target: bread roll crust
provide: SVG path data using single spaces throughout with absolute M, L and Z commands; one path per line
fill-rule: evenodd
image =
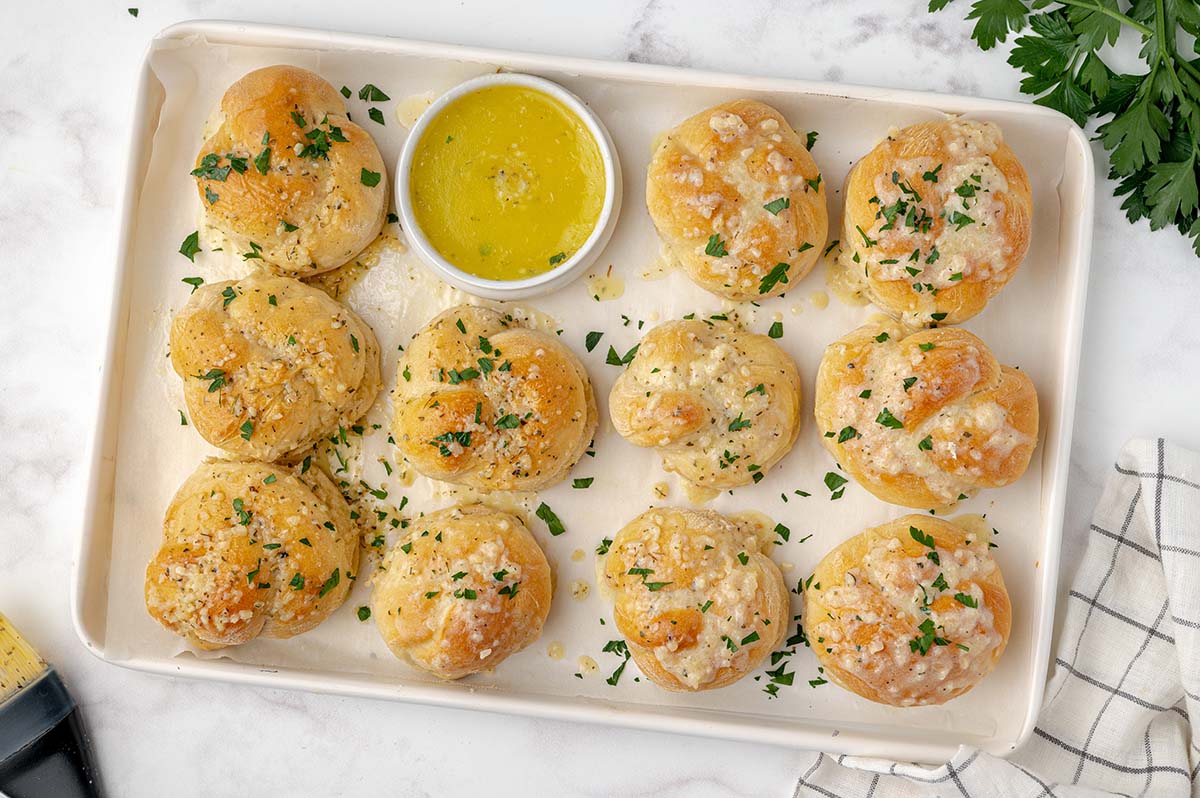
M 647 175 L 647 208 L 670 256 L 680 263 L 695 283 L 719 296 L 742 301 L 776 296 L 806 277 L 820 255 L 829 228 L 823 180 L 803 140 L 776 109 L 756 100 L 738 99 L 702 111 L 671 129 L 656 147 Z M 718 239 L 727 254 L 718 257 L 709 243 Z M 765 206 L 783 199 L 788 206 L 769 210 Z
M 249 253 L 254 245 L 265 264 L 283 274 L 307 277 L 339 267 L 366 248 L 382 230 L 389 198 L 386 169 L 376 144 L 367 132 L 349 120 L 342 98 L 336 89 L 318 75 L 296 66 L 278 65 L 252 71 L 230 86 L 221 100 L 219 126 L 197 154 L 197 188 L 209 222 Z M 370 187 L 362 182 L 362 169 L 380 175 L 378 184 Z M 215 157 L 216 172 L 202 168 Z M 229 168 L 237 157 L 244 168 Z
M 357 314 L 319 290 L 289 278 L 257 272 L 241 280 L 200 286 L 173 319 L 170 337 L 172 365 L 182 380 L 191 423 L 210 444 L 242 457 L 271 461 L 298 455 L 339 424 L 348 425 L 366 413 L 381 388 L 379 348 L 373 331 Z
M 771 545 L 749 526 L 712 511 L 666 507 L 652 509 L 634 519 L 615 535 L 599 566 L 602 589 L 614 600 L 614 620 L 641 672 L 658 685 L 672 691 L 700 691 L 726 686 L 755 669 L 785 639 L 790 613 L 789 595 L 778 566 L 762 550 Z
M 596 429 L 598 417 L 592 385 L 579 359 L 555 336 L 526 326 L 501 311 L 486 307 L 463 305 L 446 310 L 428 323 L 408 345 L 398 364 L 399 377 L 394 395 L 393 438 L 412 466 L 427 477 L 486 490 L 539 490 L 560 481 L 586 451 Z
M 148 612 L 165 627 L 203 650 L 247 643 L 256 637 L 288 638 L 316 627 L 343 604 L 358 563 L 358 531 L 343 497 L 320 468 L 306 470 L 264 463 L 211 460 L 202 463 L 180 488 L 165 513 L 162 546 L 146 568 L 145 593 Z
M 880 500 L 909 507 L 935 509 L 949 506 L 983 488 L 1004 486 L 1017 480 L 1027 469 L 1038 437 L 1038 401 L 1033 383 L 1021 370 L 1001 365 L 980 338 L 958 327 L 912 332 L 895 322 L 862 326 L 827 347 L 817 375 L 815 415 L 822 442 L 846 472 Z
M 414 520 L 408 534 L 391 549 L 375 579 L 371 600 L 373 617 L 384 641 L 396 656 L 443 679 L 456 679 L 497 665 L 504 659 L 538 639 L 550 608 L 552 595 L 551 570 L 544 554 L 523 522 L 513 514 L 478 505 L 452 507 Z
M 1031 234 L 1032 200 L 1030 184 L 1024 168 L 995 125 L 953 118 L 915 125 L 891 134 L 853 167 L 846 180 L 841 254 L 837 268 L 844 269 L 848 283 L 888 314 L 911 325 L 954 324 L 975 316 L 1015 273 L 1027 253 Z
M 788 355 L 769 337 L 740 330 L 730 323 L 683 320 L 663 323 L 646 334 L 627 370 L 617 379 L 610 395 L 610 416 L 618 433 L 635 445 L 654 448 L 660 453 L 665 468 L 697 486 L 722 490 L 747 485 L 763 475 L 791 449 L 800 430 L 801 384 L 797 368 Z
M 959 522 L 921 515 L 909 515 L 859 533 L 831 551 L 820 561 L 805 591 L 804 626 L 813 651 L 831 681 L 870 700 L 895 706 L 938 705 L 965 693 L 993 670 L 1006 646 L 1011 630 L 1012 608 L 1000 569 L 989 549 L 991 533 L 986 524 Z

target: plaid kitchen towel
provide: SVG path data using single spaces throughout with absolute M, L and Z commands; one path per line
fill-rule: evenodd
M 1199 796 L 1200 736 L 1191 718 L 1200 713 L 1200 455 L 1159 440 L 1127 443 L 1110 477 L 1087 534 L 1085 549 L 1069 589 L 1062 630 L 1056 642 L 1045 701 L 1035 732 L 1025 745 L 1005 760 L 965 747 L 947 764 L 935 769 L 876 760 L 819 754 L 799 779 L 795 797 L 850 798 L 908 796 L 1000 797 L 1011 798 L 1109 796 Z

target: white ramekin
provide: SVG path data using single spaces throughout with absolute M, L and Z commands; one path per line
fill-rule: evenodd
M 439 277 L 452 285 L 474 295 L 491 299 L 506 300 L 537 296 L 565 286 L 590 267 L 608 242 L 616 223 L 621 202 L 622 184 L 620 165 L 612 139 L 598 117 L 577 97 L 558 84 L 536 76 L 517 73 L 496 73 L 474 78 L 458 85 L 439 97 L 422 113 L 409 133 L 399 158 L 394 179 L 396 206 L 407 241 Z M 554 97 L 577 115 L 595 139 L 604 165 L 605 193 L 600 215 L 590 235 L 574 255 L 551 270 L 526 279 L 506 281 L 482 278 L 458 268 L 441 255 L 427 239 L 416 220 L 410 194 L 410 171 L 416 147 L 431 122 L 446 106 L 466 94 L 496 85 L 517 85 L 534 89 Z

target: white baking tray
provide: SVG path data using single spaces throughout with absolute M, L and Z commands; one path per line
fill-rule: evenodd
M 464 48 L 368 36 L 229 22 L 189 22 L 166 29 L 153 42 L 139 76 L 121 215 L 114 293 L 86 516 L 74 579 L 73 612 L 79 637 L 94 654 L 120 665 L 159 673 L 612 724 L 926 762 L 945 760 L 963 743 L 1003 756 L 1030 735 L 1042 697 L 1051 632 L 1093 213 L 1093 163 L 1085 135 L 1062 115 L 1037 106 L 963 97 Z M 350 100 L 351 113 L 374 135 L 391 165 L 405 136 L 394 110 L 419 93 L 435 94 L 468 77 L 501 68 L 539 74 L 561 82 L 596 110 L 613 134 L 627 176 L 621 221 L 598 264 L 624 279 L 626 293 L 617 301 L 595 302 L 585 278 L 552 295 L 527 303 L 583 357 L 596 388 L 603 418 L 594 460 L 586 457 L 574 475 L 597 477 L 588 491 L 572 491 L 569 481 L 541 494 L 566 522 L 568 533 L 552 539 L 534 518 L 531 525 L 557 571 L 555 602 L 542 640 L 490 673 L 443 685 L 388 656 L 372 624 L 358 624 L 353 608 L 367 603 L 369 563 L 344 607 L 319 629 L 288 641 L 261 641 L 213 655 L 191 653 L 147 616 L 141 604 L 143 567 L 159 542 L 161 514 L 178 484 L 211 449 L 177 419 L 181 390 L 165 359 L 165 332 L 171 311 L 187 300 L 181 277 L 200 273 L 211 281 L 246 269 L 232 253 L 203 253 L 194 267 L 174 251 L 198 222 L 199 205 L 189 172 L 205 118 L 229 83 L 249 69 L 281 61 L 315 68 L 336 86 L 375 83 L 391 95 L 384 128 L 366 120 L 366 103 Z M 872 704 L 832 685 L 808 686 L 818 676 L 812 652 L 802 647 L 789 660 L 796 682 L 771 700 L 753 677 L 717 691 L 693 695 L 667 694 L 641 678 L 631 663 L 615 688 L 604 681 L 620 660 L 600 649 L 616 633 L 597 591 L 581 602 L 570 595 L 578 579 L 593 584 L 594 545 L 651 504 L 688 502 L 678 483 L 661 472 L 655 453 L 625 444 L 606 421 L 606 395 L 619 370 L 603 362 L 609 343 L 622 353 L 638 340 L 637 322 L 725 312 L 732 307 L 696 288 L 678 272 L 650 281 L 660 251 L 644 207 L 644 174 L 654 135 L 709 104 L 741 95 L 773 103 L 800 129 L 821 132 L 814 153 L 830 190 L 831 231 L 839 230 L 841 184 L 850 165 L 893 127 L 952 113 L 996 121 L 1031 173 L 1035 211 L 1032 249 L 1014 280 L 969 327 L 989 343 L 1002 362 L 1022 366 L 1039 389 L 1042 440 L 1023 479 L 964 504 L 963 511 L 985 513 L 1000 533 L 998 554 L 1014 601 L 1014 633 L 997 671 L 969 694 L 938 708 L 896 709 Z M 805 425 L 794 451 L 760 484 L 721 495 L 709 505 L 723 511 L 756 510 L 792 528 L 791 540 L 774 553 L 791 585 L 808 574 L 823 553 L 853 533 L 903 513 L 851 484 L 841 501 L 831 501 L 821 479 L 833 467 L 811 419 L 811 384 L 824 345 L 869 318 L 872 309 L 823 302 L 823 266 L 784 296 L 740 309 L 747 326 L 761 332 L 776 318 L 785 321 L 782 344 L 797 361 L 805 384 Z M 393 242 L 346 298 L 376 329 L 383 344 L 385 378 L 394 381 L 396 347 L 440 308 L 464 298 L 436 282 Z M 391 483 L 391 502 L 408 495 L 410 514 L 451 503 L 454 493 L 419 477 L 409 486 Z M 606 332 L 595 352 L 583 353 L 583 335 L 593 329 Z M 390 404 L 384 394 L 368 419 L 386 423 Z M 390 453 L 373 438 L 359 464 Z M 599 661 L 598 674 L 578 666 L 579 654 Z M 534 498 L 520 495 L 504 501 L 526 511 Z M 548 657 L 550 642 L 562 642 L 566 658 Z M 669 498 L 656 500 L 650 486 L 666 482 Z M 372 484 L 385 479 L 367 468 Z

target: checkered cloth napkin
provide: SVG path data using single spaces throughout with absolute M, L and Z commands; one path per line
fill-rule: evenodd
M 957 798 L 1011 798 L 1109 796 L 1200 796 L 1200 734 L 1191 718 L 1200 716 L 1200 455 L 1159 441 L 1132 440 L 1122 451 L 1088 530 L 1085 549 L 1070 588 L 1040 719 L 1031 740 L 1005 760 L 965 747 L 946 765 L 933 769 L 878 760 L 818 754 L 798 781 L 795 798 L 889 798 L 893 796 L 953 796 Z

